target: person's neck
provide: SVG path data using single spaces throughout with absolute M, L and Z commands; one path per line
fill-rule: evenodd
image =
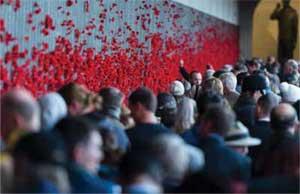
M 148 188 L 150 187 L 153 192 L 157 193 L 161 193 L 162 191 L 162 189 L 159 183 L 157 182 L 152 178 L 149 175 L 145 174 L 141 174 L 139 175 L 132 180 L 131 183 L 128 183 L 132 186 L 143 185 L 148 187 Z
M 145 111 L 140 118 L 138 122 L 137 120 L 137 123 L 147 123 L 154 124 L 158 122 L 153 112 L 147 111 Z
M 268 116 L 260 116 L 258 119 L 258 121 L 265 121 L 270 122 L 270 117 Z
M 235 92 L 235 90 L 232 90 L 226 87 L 224 87 L 224 95 L 229 95 L 231 92 Z

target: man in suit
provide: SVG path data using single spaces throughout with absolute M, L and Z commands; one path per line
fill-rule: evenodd
M 191 94 L 187 95 L 195 100 L 197 100 L 198 97 L 201 91 L 202 75 L 199 71 L 193 71 L 190 73 L 187 72 L 184 66 L 183 60 L 182 62 L 181 60 L 180 67 L 180 72 L 184 79 L 189 81 L 190 82 L 192 87 L 191 88 L 190 93 Z
M 299 141 L 298 137 L 294 134 L 296 130 L 298 124 L 298 120 L 295 109 L 289 104 L 285 103 L 281 103 L 281 104 L 274 108 L 271 113 L 271 121 L 270 123 L 272 131 L 272 134 L 269 139 L 263 147 L 258 158 L 256 169 L 255 169 L 258 175 L 267 176 L 271 176 L 275 175 L 280 174 L 285 170 L 283 163 L 285 154 L 291 144 L 295 141 Z
M 252 129 L 250 129 L 250 133 L 252 137 L 258 138 L 262 141 L 262 145 L 265 145 L 268 141 L 272 133 L 272 130 L 270 126 L 270 116 L 272 109 L 278 105 L 279 103 L 278 99 L 276 97 L 273 93 L 269 93 L 260 97 L 258 100 L 255 111 L 256 119 L 255 123 Z M 257 158 L 262 149 L 262 146 L 254 146 L 256 147 L 251 147 L 249 150 L 249 156 L 252 158 L 253 162 L 253 166 L 255 166 L 257 161 Z
M 267 93 L 259 98 L 257 102 L 255 113 L 256 119 L 255 123 L 253 127 L 250 131 L 251 136 L 261 139 L 264 144 L 270 136 L 271 134 L 270 120 L 270 116 L 271 112 L 274 107 L 278 106 L 279 102 L 275 94 L 271 93 Z
M 231 109 L 218 105 L 209 107 L 203 118 L 203 122 L 202 129 L 206 135 L 199 140 L 200 144 L 200 148 L 204 151 L 206 161 L 204 166 L 203 173 L 212 178 L 215 177 L 223 178 L 224 180 L 239 181 L 248 181 L 250 177 L 250 166 L 251 162 L 250 158 L 239 153 L 235 151 L 230 148 L 225 144 L 224 137 L 227 131 L 234 127 L 235 120 L 235 116 Z
M 273 133 L 269 141 L 264 147 L 264 149 L 261 154 L 259 160 L 260 161 L 258 171 L 262 177 L 252 180 L 248 188 L 248 192 L 259 193 L 299 193 L 299 137 L 295 133 L 298 123 L 296 112 L 291 105 L 283 103 L 273 109 L 271 113 L 271 126 Z

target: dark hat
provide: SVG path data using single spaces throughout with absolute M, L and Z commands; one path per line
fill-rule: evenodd
M 250 91 L 254 92 L 255 91 L 261 91 L 267 89 L 268 85 L 267 86 L 267 81 L 265 77 L 261 75 L 257 74 L 253 75 L 251 75 L 244 78 L 242 86 L 242 92 Z
M 64 165 L 66 162 L 66 154 L 63 141 L 56 135 L 52 133 L 44 132 L 40 133 L 34 133 L 28 134 L 24 136 L 18 141 L 13 150 L 13 156 L 24 155 L 32 162 L 38 164 L 45 164 Z
M 168 93 L 159 93 L 157 97 L 158 103 L 158 108 L 157 108 L 158 110 L 169 109 L 175 109 L 177 108 L 176 101 L 173 95 L 172 95 Z

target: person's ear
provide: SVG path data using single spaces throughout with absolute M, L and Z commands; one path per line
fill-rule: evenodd
M 78 145 L 76 145 L 72 152 L 72 156 L 75 161 L 78 162 L 82 161 L 82 160 L 84 156 L 84 151 L 86 150 L 84 150 L 82 145 L 80 144 Z
M 259 91 L 255 91 L 253 97 L 254 95 L 255 102 L 259 101 L 258 100 L 262 95 L 263 94 Z
M 206 136 L 207 135 L 211 132 L 212 128 L 212 123 L 209 121 L 202 120 L 203 124 L 201 127 L 202 128 L 197 130 L 200 130 L 201 134 L 202 135 Z
M 139 102 L 135 104 L 137 112 L 138 111 L 140 111 L 144 109 L 144 106 Z
M 12 119 L 11 122 L 15 124 L 15 128 L 21 129 L 19 128 L 26 130 L 28 125 L 28 122 L 30 121 L 26 121 L 24 118 L 24 117 L 17 113 L 16 113 L 10 118 Z
M 68 106 L 68 110 L 70 115 L 77 115 L 81 112 L 82 106 L 79 102 L 75 101 L 73 102 Z
M 256 109 L 256 116 L 260 116 L 261 112 L 261 108 L 257 103 L 256 107 L 255 111 Z

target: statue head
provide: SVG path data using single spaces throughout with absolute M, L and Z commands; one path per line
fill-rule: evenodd
M 291 0 L 282 0 L 282 3 L 284 7 L 287 7 L 290 3 Z

